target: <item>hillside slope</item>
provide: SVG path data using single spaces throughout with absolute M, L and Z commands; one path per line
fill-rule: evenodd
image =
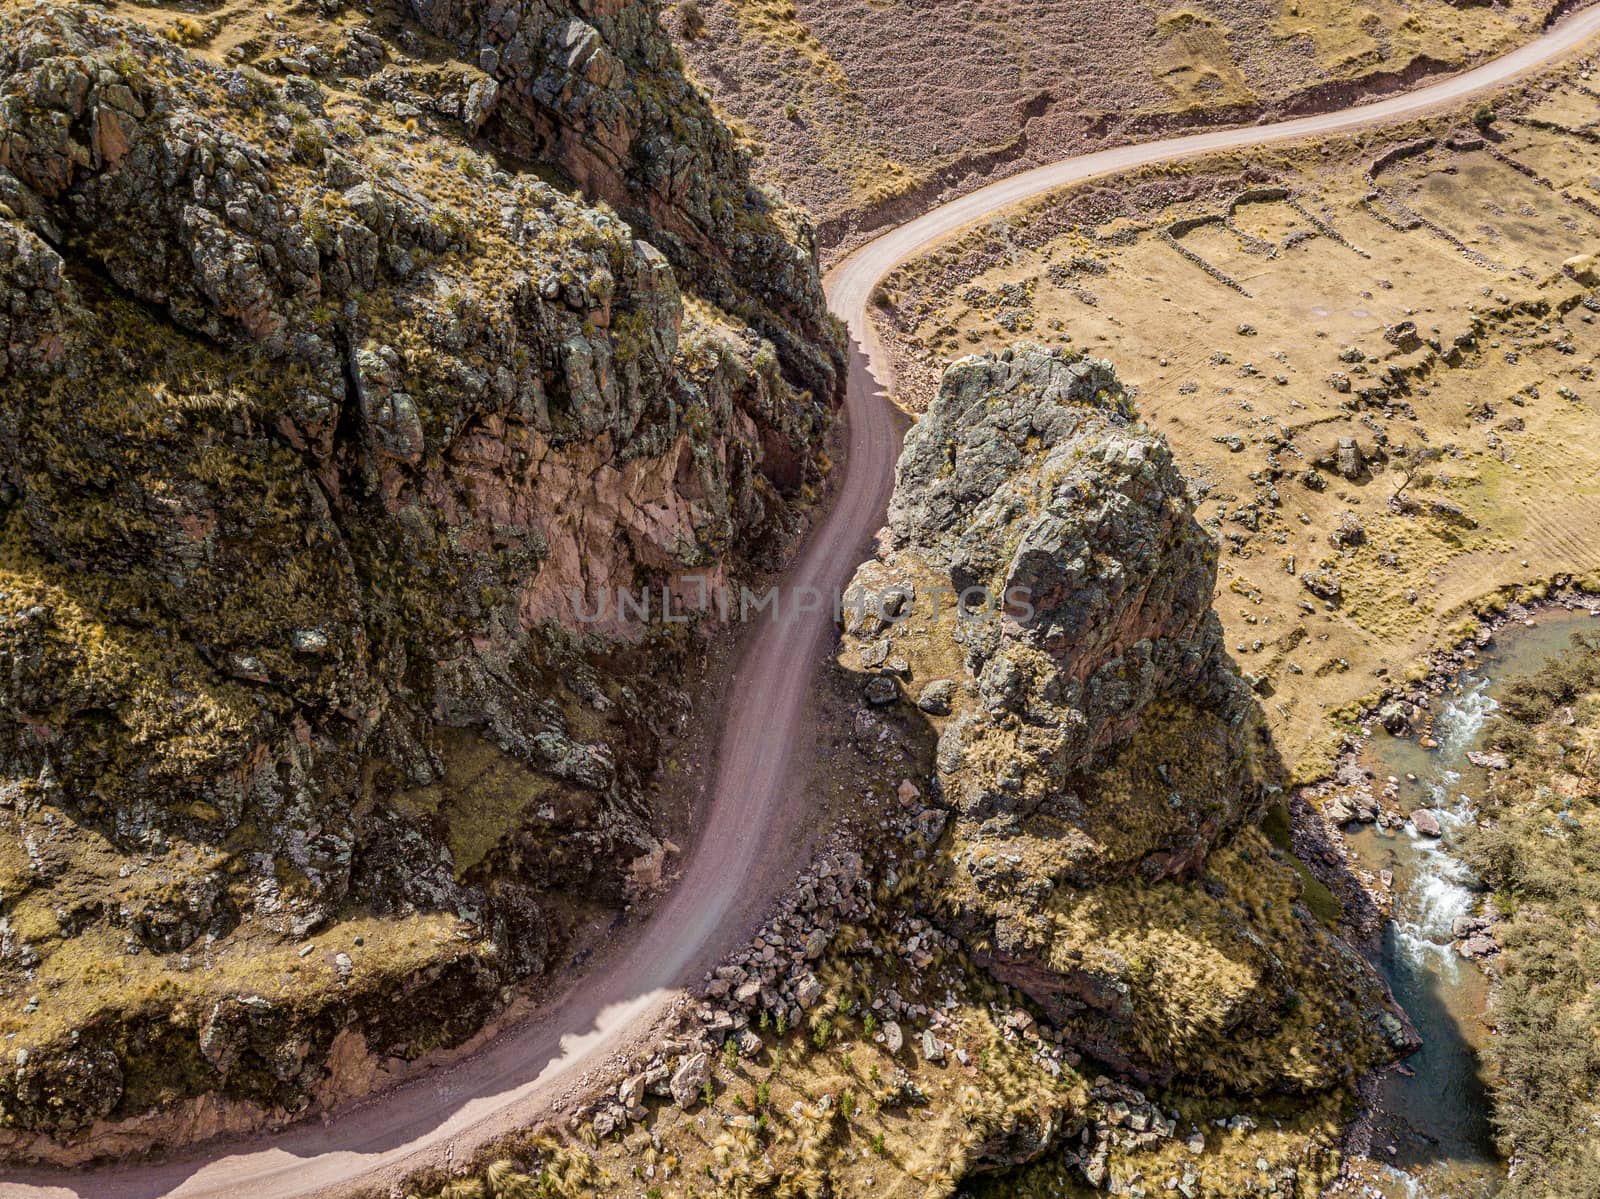
M 693 70 L 763 153 L 758 170 L 816 213 L 829 245 L 922 208 L 947 189 L 964 190 L 1008 170 L 1196 124 L 1247 122 L 1268 114 L 1334 107 L 1499 53 L 1538 34 L 1552 16 L 1573 6 L 1545 0 L 1519 0 L 1493 5 L 1387 0 L 1252 0 L 1240 3 L 1135 1 L 1087 6 L 1076 0 L 986 0 L 968 5 L 925 0 L 680 0 L 672 26 Z
M 374 1084 L 382 1064 L 463 1040 L 512 997 L 511 984 L 545 974 L 658 874 L 662 849 L 646 783 L 683 706 L 691 634 L 580 620 L 611 589 L 695 587 L 688 577 L 744 578 L 777 562 L 816 484 L 841 365 L 804 222 L 751 184 L 729 135 L 679 73 L 652 6 L 529 3 L 480 8 L 421 3 L 369 19 L 336 3 L 278 18 L 246 6 L 205 20 L 161 9 L 23 5 L 0 16 L 0 664 L 0 998 L 0 1025 L 18 1065 L 0 1080 L 0 1125 L 59 1137 L 212 1092 L 256 1105 L 195 1122 L 151 1123 L 151 1137 L 185 1137 Z M 500 162 L 470 147 L 474 130 L 519 159 Z

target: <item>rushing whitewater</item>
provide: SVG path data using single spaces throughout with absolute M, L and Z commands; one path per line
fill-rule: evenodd
M 1439 743 L 1437 773 L 1419 779 L 1447 835 L 1442 839 L 1423 837 L 1408 823 L 1404 831 L 1415 859 L 1410 885 L 1395 895 L 1394 915 L 1398 942 L 1411 968 L 1455 978 L 1463 962 L 1450 946 L 1456 919 L 1471 915 L 1477 881 L 1468 867 L 1445 849 L 1456 832 L 1471 824 L 1475 817 L 1472 797 L 1461 790 L 1462 772 L 1444 764 L 1460 762 L 1476 744 L 1486 723 L 1499 706 L 1488 693 L 1488 678 L 1470 676 L 1464 691 L 1449 702 L 1436 723 L 1435 736 Z

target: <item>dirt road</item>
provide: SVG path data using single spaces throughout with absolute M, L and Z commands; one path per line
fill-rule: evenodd
M 12 1172 L 0 1186 L 2 1199 L 80 1196 L 89 1199 L 151 1199 L 162 1196 L 286 1199 L 338 1193 L 357 1184 L 382 1188 L 414 1168 L 462 1159 L 486 1140 L 549 1113 L 559 1096 L 650 1032 L 689 982 L 754 928 L 766 904 L 789 879 L 790 848 L 807 830 L 810 812 L 788 800 L 785 784 L 816 672 L 833 635 L 827 611 L 799 619 L 771 619 L 747 630 L 730 689 L 704 833 L 672 894 L 627 945 L 606 956 L 603 968 L 580 980 L 540 1018 L 507 1032 L 461 1063 L 409 1081 L 322 1125 L 301 1127 L 239 1143 L 221 1143 L 172 1162 L 82 1172 Z M 783 583 L 787 594 L 809 585 L 827 596 L 847 580 L 883 521 L 899 444 L 899 422 L 873 379 L 886 377 L 866 316 L 872 289 L 891 269 L 929 244 L 1031 196 L 1099 175 L 1211 152 L 1304 138 L 1413 116 L 1451 104 L 1570 54 L 1600 31 L 1600 7 L 1577 13 L 1528 46 L 1462 75 L 1369 105 L 1265 126 L 1209 132 L 1095 153 L 1016 175 L 940 207 L 861 248 L 829 274 L 828 297 L 861 348 L 852 358 L 847 405 L 850 445 L 844 480 L 832 508 Z

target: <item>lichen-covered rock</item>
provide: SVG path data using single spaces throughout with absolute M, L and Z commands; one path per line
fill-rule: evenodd
M 408 0 L 424 26 L 475 58 L 493 77 L 495 100 L 481 127 L 482 135 L 520 156 L 556 164 L 591 196 L 604 198 L 663 248 L 676 266 L 692 274 L 705 298 L 742 315 L 775 344 L 790 376 L 821 399 L 832 393 L 845 365 L 817 284 L 814 237 L 808 222 L 752 182 L 746 160 L 702 93 L 686 80 L 655 0 Z
M 36 1054 L 23 1047 L 7 1054 L 7 1109 L 36 1124 L 55 1124 L 72 1130 L 112 1112 L 123 1097 L 124 1081 L 118 1056 L 102 1045 L 87 1044 L 48 1054 Z
M 0 883 L 8 924 L 0 942 L 0 1030 L 30 1071 L 0 1074 L 0 1126 L 49 1134 L 212 1089 L 295 1112 L 324 1081 L 336 1036 L 408 1059 L 471 1034 L 516 980 L 544 970 L 568 933 L 546 900 L 559 890 L 566 912 L 614 910 L 626 898 L 631 861 L 658 848 L 642 781 L 677 710 L 690 632 L 640 628 L 598 602 L 619 587 L 667 591 L 769 568 L 797 523 L 835 400 L 838 353 L 805 230 L 773 201 L 747 193 L 730 137 L 659 45 L 649 4 L 603 5 L 588 36 L 572 12 L 535 39 L 566 96 L 540 110 L 545 141 L 524 148 L 587 185 L 587 200 L 497 168 L 449 121 L 420 128 L 359 94 L 431 80 L 378 65 L 407 58 L 365 30 L 340 55 L 303 53 L 331 81 L 345 64 L 365 77 L 326 91 L 316 79 L 221 67 L 130 20 L 94 8 L 32 3 L 0 13 Z M 506 33 L 499 83 L 480 74 L 476 120 L 512 111 L 532 79 Z M 562 147 L 611 146 L 620 184 L 580 174 Z M 681 187 L 638 175 L 647 161 L 682 163 Z M 531 36 L 534 6 L 500 5 L 501 17 Z M 655 215 L 630 226 L 605 200 Z M 430 29 L 457 29 L 420 3 Z M 109 1062 L 103 1087 L 79 1080 Z
M 951 366 L 927 415 L 908 433 L 890 509 L 890 548 L 858 572 L 856 586 L 875 595 L 902 589 L 914 598 L 895 618 L 854 603 L 843 661 L 908 661 L 911 690 L 958 673 L 965 685 L 943 689 L 949 705 L 923 705 L 936 765 L 932 796 L 951 813 L 928 896 L 930 907 L 994 975 L 1030 994 L 1087 1054 L 1141 1082 L 1186 1078 L 1229 1090 L 1314 1089 L 1347 1084 L 1380 1053 L 1381 984 L 1298 903 L 1299 880 L 1255 828 L 1279 790 L 1277 762 L 1250 693 L 1225 653 L 1213 604 L 1217 548 L 1196 522 L 1188 488 L 1164 440 L 1141 425 L 1109 364 L 1024 346 L 999 357 L 968 358 Z
M 1026 352 L 1010 361 L 973 357 L 951 367 L 931 410 L 907 436 L 889 519 L 895 542 L 945 574 L 954 590 L 982 589 L 1001 613 L 966 629 L 964 665 L 978 683 L 982 702 L 954 736 L 969 753 L 1015 726 L 1049 727 L 1049 743 L 1032 745 L 1019 792 L 968 789 L 949 799 L 978 820 L 1017 805 L 1010 795 L 1059 785 L 1094 753 L 1130 735 L 1147 705 L 1161 699 L 1210 704 L 1232 729 L 1243 725 L 1249 700 L 1223 659 L 1220 625 L 1211 609 L 1216 550 L 1193 518 L 1184 482 L 1164 441 L 1137 428 L 1110 365 Z

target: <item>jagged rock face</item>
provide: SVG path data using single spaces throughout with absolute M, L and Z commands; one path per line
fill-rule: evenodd
M 575 619 L 574 588 L 592 613 L 601 590 L 741 574 L 771 560 L 796 522 L 792 496 L 810 481 L 832 403 L 834 344 L 786 355 L 815 336 L 823 302 L 807 239 L 785 240 L 771 211 L 766 233 L 793 261 L 756 328 L 704 302 L 691 258 L 672 260 L 610 211 L 568 198 L 534 177 L 505 175 L 456 136 L 405 129 L 347 91 L 216 67 L 139 26 L 93 10 L 30 4 L 0 15 L 0 884 L 0 991 L 14 1010 L 38 992 L 38 1011 L 10 1026 L 30 1068 L 0 1078 L 0 1124 L 56 1132 L 212 1087 L 289 1108 L 304 1104 L 341 1029 L 406 1057 L 467 1034 L 497 1003 L 502 984 L 545 967 L 553 937 L 540 896 L 555 888 L 582 902 L 620 903 L 627 861 L 655 847 L 641 787 L 674 704 L 683 642 Z M 724 182 L 741 178 L 726 137 L 696 98 L 682 151 Z M 369 952 L 295 966 L 297 940 L 345 927 L 360 914 Z M 79 983 L 103 957 L 128 974 L 115 988 Z M 664 130 L 689 86 L 679 78 L 651 116 Z M 715 223 L 703 235 L 732 264 L 740 251 Z M 299 1048 L 267 1061 L 258 1046 L 281 1036 Z
M 1211 602 L 1216 549 L 1195 521 L 1184 481 L 1164 441 L 1135 425 L 1120 386 L 1107 364 L 1025 350 L 1006 360 L 976 357 L 950 367 L 934 405 L 907 437 L 889 517 L 897 557 L 944 578 L 953 592 L 992 596 L 990 618 L 947 621 L 936 631 L 956 639 L 970 699 L 943 728 L 938 748 L 942 793 L 955 812 L 958 836 L 1031 821 L 1050 846 L 1057 880 L 1083 883 L 1138 867 L 1157 877 L 1189 870 L 1223 828 L 1235 826 L 1255 800 L 1242 776 L 1249 695 L 1226 660 Z M 1101 839 L 1075 840 L 1071 832 L 1085 820 L 1074 785 L 1099 757 L 1125 744 L 1155 707 L 1206 709 L 1209 757 L 1219 771 L 1180 814 L 1161 798 L 1142 830 L 1113 852 Z
M 1027 992 L 1082 1050 L 1143 1084 L 1183 1077 L 1228 1089 L 1314 1089 L 1346 1082 L 1378 1053 L 1380 986 L 1297 902 L 1299 881 L 1254 828 L 1278 787 L 1276 762 L 1248 690 L 1225 654 L 1212 604 L 1217 548 L 1196 522 L 1187 487 L 1165 441 L 1139 424 L 1109 364 L 1026 347 L 952 365 L 928 414 L 908 433 L 891 505 L 889 548 L 854 580 L 865 596 L 908 595 L 851 619 L 845 656 L 868 668 L 867 703 L 893 702 L 901 683 L 928 719 L 934 796 L 950 817 L 924 822 L 941 849 L 927 903 L 993 974 Z
M 425 27 L 455 44 L 492 77 L 475 117 L 486 137 L 522 156 L 556 164 L 591 196 L 603 197 L 658 242 L 678 267 L 690 269 L 706 298 L 742 315 L 776 344 L 791 378 L 820 397 L 832 395 L 845 366 L 818 291 L 814 241 L 810 225 L 751 182 L 747 164 L 704 95 L 684 79 L 677 53 L 660 24 L 660 5 L 653 0 L 409 0 Z
M 1164 440 L 1135 427 L 1110 365 L 1025 352 L 1009 360 L 969 359 L 948 370 L 936 403 L 907 436 L 890 513 L 893 542 L 947 575 L 953 590 L 987 589 L 1006 613 L 965 630 L 965 666 L 977 684 L 981 702 L 949 730 L 940 752 L 952 763 L 1016 729 L 1046 730 L 1025 746 L 1032 759 L 1020 762 L 1023 788 L 1059 788 L 1097 753 L 1128 738 L 1151 703 L 1175 699 L 1211 706 L 1234 729 L 1244 723 L 1248 695 L 1226 663 L 1211 597 L 1216 575 L 1216 549 L 1195 521 L 1187 489 Z M 967 779 L 951 798 L 961 816 L 977 821 L 1020 810 L 1022 791 L 1000 779 L 990 788 Z

